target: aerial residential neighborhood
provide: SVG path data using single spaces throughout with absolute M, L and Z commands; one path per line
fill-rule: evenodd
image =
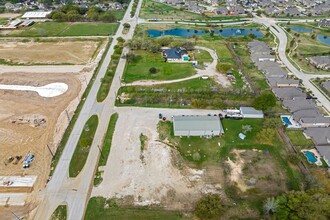
M 96 220 L 101 219 L 202 219 L 330 219 L 330 0 L 109 0 L 101 1 L 79 0 L 0 0 L 0 219 Z

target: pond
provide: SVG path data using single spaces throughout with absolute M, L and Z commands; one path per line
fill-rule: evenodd
M 294 31 L 302 33 L 311 33 L 312 31 L 312 29 L 309 29 L 298 26 L 293 26 L 291 29 Z
M 317 34 L 317 39 L 321 42 L 325 44 L 330 45 L 330 36 L 327 36 L 320 34 L 318 36 Z
M 207 30 L 196 30 L 180 28 L 174 28 L 176 29 L 171 29 L 162 31 L 156 30 L 149 30 L 147 31 L 148 37 L 154 37 L 165 36 L 167 35 L 188 38 L 192 37 L 193 35 L 198 36 L 205 34 L 209 34 L 211 32 Z M 223 28 L 225 29 L 212 30 L 215 34 L 219 34 L 224 37 L 233 37 L 246 36 L 250 34 L 254 34 L 257 38 L 259 38 L 263 37 L 263 34 L 257 29 L 256 28 L 252 29 L 229 28 Z

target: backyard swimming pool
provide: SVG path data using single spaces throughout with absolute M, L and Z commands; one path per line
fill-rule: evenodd
M 287 116 L 283 116 L 281 117 L 283 122 L 288 126 L 292 125 L 292 124 Z
M 317 159 L 313 153 L 309 151 L 305 151 L 303 152 L 307 159 L 310 163 L 314 163 L 318 160 Z

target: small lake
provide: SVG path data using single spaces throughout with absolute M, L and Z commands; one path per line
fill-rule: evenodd
M 291 29 L 297 32 L 304 33 L 311 33 L 312 31 L 312 29 L 305 28 L 298 26 L 293 26 Z
M 180 37 L 189 38 L 193 36 L 193 35 L 198 36 L 205 34 L 209 34 L 211 32 L 207 30 L 197 30 L 178 28 L 174 28 L 176 29 L 171 29 L 162 31 L 156 30 L 149 30 L 147 31 L 148 37 L 153 37 L 168 36 L 176 36 Z M 219 34 L 223 37 L 233 37 L 246 36 L 250 34 L 254 34 L 257 38 L 259 38 L 263 37 L 263 34 L 257 29 L 249 29 L 229 28 L 225 28 L 223 29 L 213 30 L 214 34 Z
M 317 34 L 317 39 L 321 42 L 325 44 L 330 45 L 330 36 L 327 36 L 319 34 L 318 36 Z

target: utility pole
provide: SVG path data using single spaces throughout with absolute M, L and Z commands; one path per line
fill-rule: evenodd
M 50 148 L 48 144 L 46 144 L 46 145 L 52 156 L 52 160 L 54 157 L 54 155 Z
M 67 109 L 65 110 L 68 120 L 69 122 L 70 120 L 70 119 Z
M 104 157 L 100 148 L 98 144 L 97 146 L 100 152 L 100 154 L 102 158 L 103 160 L 104 158 Z
M 15 217 L 15 219 L 20 220 L 21 220 L 21 217 L 20 217 L 13 212 L 11 210 L 11 212 Z

